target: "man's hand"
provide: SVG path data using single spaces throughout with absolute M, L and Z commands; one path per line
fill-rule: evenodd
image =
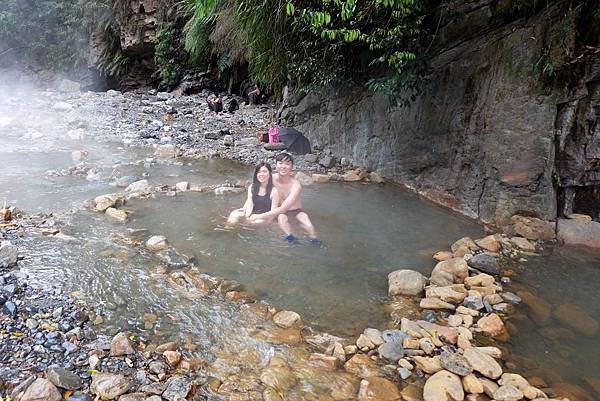
M 263 219 L 262 214 L 253 214 L 248 217 L 249 222 L 250 221 L 255 221 Z

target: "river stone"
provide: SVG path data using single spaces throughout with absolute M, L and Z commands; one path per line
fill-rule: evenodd
M 473 370 L 469 364 L 465 357 L 457 353 L 443 352 L 440 355 L 440 360 L 442 368 L 460 376 L 466 376 L 471 374 Z
M 454 286 L 447 286 L 441 287 L 431 286 L 426 289 L 426 298 L 438 298 L 445 302 L 456 304 L 462 302 L 466 296 L 466 292 L 464 288 L 457 288 L 460 286 L 456 285 Z
M 170 378 L 168 382 L 165 390 L 161 396 L 169 401 L 177 401 L 186 399 L 187 396 L 191 389 L 191 383 L 186 379 L 180 376 L 175 376 Z
M 91 397 L 87 394 L 82 392 L 75 392 L 75 393 L 68 397 L 65 401 L 91 401 Z
M 518 296 L 515 294 L 511 292 L 504 292 L 500 294 L 503 299 L 508 302 L 512 304 L 518 304 L 522 302 L 522 299 Z
M 525 238 L 521 237 L 511 237 L 510 242 L 518 248 L 522 250 L 530 252 L 534 252 L 536 249 L 535 244 L 534 244 Z
M 515 233 L 529 240 L 551 240 L 555 239 L 556 224 L 552 222 L 542 220 L 537 218 L 516 215 L 511 217 L 511 219 Z
M 27 389 L 21 397 L 21 401 L 62 401 L 62 397 L 60 393 L 56 387 L 49 380 L 41 378 L 37 378 L 32 384 L 27 387 Z
M 502 369 L 500 365 L 490 356 L 486 354 L 475 348 L 468 348 L 464 350 L 464 356 L 473 369 L 474 370 L 479 372 L 483 375 L 489 378 L 494 379 L 498 378 L 503 374 Z
M 383 358 L 391 361 L 396 362 L 401 359 L 404 355 L 404 350 L 402 347 L 402 343 L 394 342 L 386 342 L 378 347 L 378 351 L 379 355 Z
M 223 138 L 223 145 L 228 147 L 233 146 L 234 146 L 235 142 L 234 137 L 231 135 L 225 135 Z
M 125 188 L 129 186 L 131 184 L 137 181 L 139 181 L 139 177 L 135 176 L 127 175 L 128 176 L 123 176 L 118 178 L 116 181 L 116 186 L 121 188 Z
M 440 356 L 429 357 L 419 356 L 414 356 L 413 359 L 419 369 L 426 373 L 431 374 L 438 372 L 442 369 Z
M 272 387 L 281 392 L 285 393 L 295 385 L 297 380 L 286 361 L 279 357 L 272 357 L 266 369 L 264 369 L 260 376 L 261 382 L 266 385 Z
M 344 370 L 353 374 L 359 377 L 364 378 L 372 376 L 382 376 L 383 373 L 379 365 L 374 361 L 366 354 L 356 354 L 344 364 Z
M 381 184 L 379 183 L 384 183 L 385 180 L 384 179 L 381 175 L 376 172 L 373 171 L 369 173 L 368 177 L 370 182 Z
M 431 274 L 430 281 L 431 283 L 441 287 L 448 286 L 457 283 L 463 283 L 464 279 L 468 276 L 468 266 L 463 258 L 453 258 L 438 263 L 434 268 Z
M 332 156 L 324 156 L 319 160 L 319 164 L 324 167 L 328 169 L 329 169 L 335 166 L 336 162 L 336 158 Z
M 190 187 L 190 185 L 188 181 L 183 181 L 175 184 L 175 187 L 177 191 L 183 192 L 187 191 Z
M 151 251 L 158 251 L 163 250 L 168 248 L 168 243 L 167 238 L 161 235 L 157 235 L 159 236 L 153 236 L 148 239 L 146 243 L 146 247 Z
M 423 309 L 438 310 L 448 310 L 452 311 L 456 308 L 452 303 L 445 302 L 438 298 L 423 298 L 420 302 L 419 306 Z
M 180 352 L 176 351 L 164 351 L 163 355 L 169 364 L 169 365 L 174 366 L 174 367 L 178 365 L 181 360 L 182 356 Z
M 405 340 L 404 339 L 409 337 L 408 334 L 400 330 L 393 330 L 389 329 L 391 330 L 384 330 L 382 333 L 382 337 L 384 341 L 384 342 L 388 342 L 401 344 Z
M 100 398 L 109 399 L 115 399 L 129 390 L 130 384 L 129 380 L 125 376 L 116 374 L 106 373 L 94 373 L 92 376 L 92 382 L 90 386 L 90 391 L 94 394 L 98 395 Z
M 326 174 L 321 174 L 313 173 L 311 176 L 312 179 L 314 183 L 325 183 L 330 181 L 330 177 Z
M 346 182 L 354 182 L 359 181 L 361 180 L 361 176 L 359 171 L 357 170 L 350 170 L 345 173 L 342 177 L 342 179 Z
M 151 188 L 147 180 L 143 179 L 132 183 L 125 189 L 126 192 L 139 193 L 146 194 L 151 192 Z
M 365 328 L 364 332 L 363 330 L 363 335 L 376 347 L 382 344 L 383 344 L 384 340 L 382 336 L 382 334 L 380 330 L 373 328 Z
M 5 268 L 11 267 L 16 265 L 18 256 L 17 247 L 8 241 L 2 241 L 0 244 L 0 267 Z
M 522 399 L 524 395 L 519 389 L 512 385 L 501 385 L 494 393 L 494 399 L 498 401 L 518 401 Z
M 111 342 L 110 351 L 110 356 L 118 356 L 127 355 L 135 353 L 135 351 L 125 333 L 121 332 L 114 336 Z
M 128 393 L 130 394 L 125 394 L 120 396 L 117 401 L 145 401 L 146 397 L 144 393 Z
M 124 222 L 126 221 L 128 217 L 126 212 L 111 207 L 107 209 L 106 209 L 105 213 L 107 217 L 119 222 Z
M 468 287 L 476 286 L 480 286 L 484 287 L 491 286 L 493 285 L 495 281 L 494 277 L 488 274 L 484 273 L 481 273 L 474 276 L 468 277 L 465 279 L 464 284 Z
M 281 151 L 287 149 L 287 145 L 285 143 L 281 142 L 277 143 L 267 143 L 263 146 L 265 150 L 274 151 Z
M 496 235 L 490 235 L 475 241 L 476 244 L 481 248 L 487 251 L 492 252 L 497 252 L 501 250 L 501 244 Z
M 273 322 L 279 326 L 283 328 L 288 328 L 296 326 L 302 326 L 302 320 L 299 314 L 293 311 L 281 311 L 276 313 L 273 317 Z
M 480 394 L 484 392 L 483 385 L 481 381 L 473 374 L 470 374 L 463 377 L 462 378 L 463 387 L 466 392 L 472 394 Z
M 156 149 L 154 153 L 155 156 L 168 158 L 173 157 L 177 157 L 178 153 L 176 146 L 172 144 L 165 144 L 163 145 L 159 145 Z
M 540 390 L 531 385 L 526 379 L 521 376 L 517 374 L 511 373 L 504 373 L 498 382 L 499 386 L 504 386 L 511 385 L 515 387 L 521 391 L 525 397 L 529 399 L 533 399 L 539 397 L 544 397 L 544 393 Z
M 522 300 L 527 307 L 530 312 L 530 316 L 538 325 L 542 326 L 548 323 L 551 317 L 552 308 L 550 304 L 541 298 L 528 291 L 518 291 L 517 294 Z
M 396 401 L 401 399 L 401 395 L 396 385 L 387 379 L 379 377 L 368 377 L 368 378 L 361 380 L 358 395 L 358 401 Z
M 50 367 L 46 373 L 49 380 L 56 386 L 65 389 L 70 390 L 74 390 L 80 388 L 82 383 L 80 377 L 76 374 L 66 369 L 59 367 Z
M 573 304 L 563 304 L 552 310 L 553 315 L 562 323 L 572 328 L 589 337 L 593 337 L 598 332 L 599 326 L 598 322 L 591 317 L 586 311 L 577 305 Z
M 491 337 L 500 337 L 506 333 L 506 329 L 504 324 L 501 318 L 493 313 L 478 320 L 477 325 L 482 332 L 487 335 Z
M 461 258 L 466 254 L 470 253 L 478 248 L 477 244 L 469 237 L 463 237 L 455 242 L 451 245 L 451 249 L 455 257 Z
M 426 284 L 426 278 L 420 273 L 412 270 L 404 269 L 402 270 L 398 270 L 391 272 L 388 276 L 388 292 L 390 296 L 399 295 L 405 295 L 412 296 L 419 295 L 423 290 Z
M 467 264 L 471 267 L 478 270 L 489 274 L 496 275 L 500 273 L 498 263 L 495 256 L 487 253 L 483 253 L 474 256 L 467 261 Z
M 457 401 L 463 401 L 465 395 L 460 377 L 448 371 L 442 370 L 431 376 L 426 382 L 423 391 L 423 397 L 424 401 L 446 401 L 450 400 Z
M 123 195 L 116 193 L 110 194 L 101 195 L 95 198 L 94 199 L 95 209 L 100 212 L 105 212 L 109 208 L 121 205 L 123 200 Z

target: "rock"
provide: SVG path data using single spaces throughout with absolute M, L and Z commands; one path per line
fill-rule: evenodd
M 438 263 L 434 268 L 431 274 L 430 281 L 431 283 L 441 287 L 451 285 L 455 283 L 463 283 L 464 279 L 468 276 L 468 266 L 464 259 L 460 258 L 453 258 Z
M 566 215 L 567 219 L 582 221 L 591 221 L 593 220 L 591 216 L 583 214 L 572 213 L 567 216 Z
M 441 367 L 446 370 L 460 376 L 464 376 L 471 375 L 473 370 L 468 362 L 465 357 L 457 353 L 442 352 L 440 356 Z
M 502 352 L 499 348 L 491 346 L 488 346 L 484 347 L 477 347 L 477 350 L 486 354 L 496 359 L 498 359 L 502 358 Z
M 503 299 L 508 302 L 512 304 L 518 304 L 522 302 L 522 300 L 520 297 L 513 293 L 509 292 L 504 292 L 500 294 Z
M 511 217 L 511 222 L 513 223 L 514 231 L 520 236 L 530 240 L 551 240 L 555 239 L 555 232 L 556 224 L 552 222 L 542 220 L 537 218 L 516 215 Z
M 165 358 L 169 364 L 170 365 L 174 367 L 178 365 L 181 360 L 182 356 L 180 352 L 176 351 L 164 351 L 163 356 L 164 354 Z
M 481 273 L 471 277 L 467 277 L 464 281 L 464 282 L 467 287 L 478 286 L 489 286 L 493 285 L 495 281 L 494 277 L 488 274 L 484 273 Z
M 445 302 L 438 298 L 423 298 L 420 302 L 419 306 L 423 309 L 438 310 L 455 310 L 455 305 Z
M 143 179 L 145 180 L 141 180 L 131 183 L 124 191 L 129 192 L 141 194 L 146 194 L 151 193 L 152 189 L 147 180 Z
M 479 312 L 477 310 L 473 309 L 463 306 L 458 306 L 456 310 L 456 312 L 461 314 L 464 315 L 468 315 L 473 317 L 477 317 L 479 314 Z M 478 299 L 481 299 L 481 297 L 478 297 Z M 483 304 L 480 306 L 483 307 Z
M 178 153 L 178 151 L 175 145 L 171 144 L 158 145 L 154 153 L 154 155 L 159 157 L 170 158 L 177 157 Z
M 424 372 L 429 374 L 433 374 L 442 370 L 441 361 L 440 356 L 428 357 L 418 356 L 414 356 L 413 358 L 418 368 Z
M 295 312 L 291 311 L 281 311 L 276 313 L 273 317 L 274 323 L 281 327 L 286 328 L 297 326 L 302 326 L 302 320 L 299 314 Z
M 371 328 L 365 328 L 364 332 L 363 330 L 363 335 L 376 347 L 384 343 L 384 340 L 381 331 L 377 329 Z
M 330 181 L 330 177 L 328 175 L 324 174 L 319 174 L 313 173 L 311 176 L 312 179 L 314 183 L 325 183 Z
M 266 369 L 260 374 L 260 379 L 262 383 L 284 393 L 291 389 L 296 384 L 297 380 L 286 361 L 279 357 L 272 357 Z
M 443 370 L 434 374 L 426 381 L 423 392 L 423 397 L 424 401 L 446 401 L 450 400 L 455 401 L 464 401 L 464 393 L 462 383 L 460 377 L 448 371 Z
M 384 330 L 381 334 L 383 339 L 385 343 L 394 343 L 401 344 L 405 340 L 404 339 L 409 337 L 408 334 L 400 330 Z
M 480 310 L 484 308 L 483 300 L 481 296 L 482 295 L 470 295 L 465 298 L 463 302 L 464 307 L 471 310 L 476 311 Z
M 127 220 L 128 216 L 126 212 L 111 207 L 111 208 L 106 209 L 105 213 L 107 217 L 119 222 L 124 222 Z
M 483 387 L 484 392 L 487 396 L 491 398 L 493 397 L 495 392 L 499 387 L 495 382 L 484 377 L 480 377 L 479 380 L 481 383 Z
M 335 166 L 336 162 L 336 161 L 335 157 L 331 156 L 324 156 L 319 160 L 319 164 L 324 167 L 328 169 L 329 169 Z
M 482 382 L 473 374 L 470 374 L 462 377 L 462 381 L 464 390 L 468 393 L 475 394 L 482 394 L 484 391 Z
M 48 380 L 58 387 L 69 390 L 75 390 L 81 387 L 82 383 L 80 377 L 76 374 L 70 371 L 63 368 L 57 367 L 50 367 L 46 372 Z
M 388 292 L 390 296 L 399 295 L 417 296 L 421 293 L 426 284 L 426 278 L 420 273 L 412 270 L 405 269 L 401 270 L 392 271 L 388 276 Z
M 433 259 L 439 262 L 444 261 L 450 259 L 454 257 L 454 255 L 452 252 L 444 251 L 438 251 L 440 252 L 436 252 L 433 256 Z
M 354 170 L 351 170 L 347 172 L 342 177 L 345 182 L 353 182 L 360 181 L 361 179 L 360 173 Z
M 385 181 L 383 177 L 379 174 L 378 173 L 373 171 L 368 174 L 368 178 L 371 182 L 380 184 L 385 182 L 383 181 Z
M 116 186 L 121 188 L 125 188 L 129 186 L 131 184 L 137 181 L 139 181 L 139 177 L 135 176 L 127 175 L 128 176 L 123 176 L 117 179 L 116 182 Z
M 144 393 L 128 393 L 130 394 L 125 394 L 120 396 L 117 401 L 146 401 L 146 397 Z
M 445 302 L 456 304 L 461 303 L 467 295 L 464 288 L 458 288 L 458 286 L 451 286 L 439 287 L 431 286 L 426 289 L 426 298 L 438 298 Z
M 168 248 L 168 242 L 165 236 L 152 236 L 147 240 L 146 245 L 146 246 L 149 250 L 154 252 L 164 250 Z
M 382 376 L 383 374 L 381 369 L 368 355 L 364 354 L 356 354 L 344 364 L 344 370 L 353 374 L 359 377 L 364 378 L 372 376 Z
M 115 399 L 129 390 L 130 385 L 129 381 L 125 376 L 116 374 L 106 373 L 94 373 L 92 376 L 92 382 L 90 386 L 90 391 L 103 399 Z
M 550 304 L 541 298 L 528 291 L 518 291 L 517 294 L 522 300 L 527 307 L 530 312 L 530 315 L 534 322 L 541 326 L 547 324 L 551 318 L 551 314 L 552 308 Z
M 476 241 L 475 242 L 479 247 L 487 251 L 495 253 L 496 252 L 500 251 L 502 247 L 500 242 L 496 237 L 495 235 L 490 235 Z
M 458 314 L 456 314 L 448 316 L 448 326 L 454 327 L 458 327 L 459 326 L 463 323 L 463 319 L 462 315 Z
M 340 363 L 340 359 L 334 356 L 325 355 L 320 353 L 312 353 L 309 358 L 309 364 L 331 371 L 335 371 L 339 367 Z
M 473 268 L 486 273 L 494 275 L 498 275 L 500 272 L 499 268 L 498 263 L 495 256 L 487 253 L 483 253 L 474 256 L 466 262 L 469 264 L 467 265 Z
M 178 346 L 177 342 L 169 342 L 161 344 L 160 345 L 156 347 L 155 352 L 161 354 L 165 352 L 166 351 L 177 351 L 178 347 Z
M 403 401 L 423 401 L 422 395 L 423 393 L 423 385 L 420 383 L 411 383 L 402 389 L 401 393 Z
M 313 153 L 307 153 L 309 154 L 305 154 L 304 157 L 305 161 L 309 162 L 310 163 L 316 163 L 318 159 L 318 155 Z
M 404 355 L 404 350 L 401 343 L 393 342 L 387 342 L 380 345 L 378 349 L 378 352 L 381 358 L 383 358 L 393 362 L 396 362 L 401 359 Z
M 361 334 L 358 338 L 356 342 L 357 347 L 361 350 L 367 350 L 374 349 L 376 346 L 368 337 L 363 334 Z
M 451 249 L 455 257 L 461 258 L 466 254 L 471 253 L 478 248 L 477 244 L 469 237 L 465 237 L 458 240 L 451 245 Z
M 525 238 L 519 237 L 511 237 L 510 242 L 518 248 L 522 250 L 530 252 L 534 252 L 536 249 L 534 244 Z
M 433 342 L 432 339 L 426 337 L 422 337 L 424 338 L 419 339 L 419 347 L 425 354 L 430 355 L 432 354 L 436 347 Z
M 161 396 L 169 401 L 177 401 L 186 399 L 191 389 L 191 384 L 186 378 L 179 376 L 173 376 L 168 380 L 166 388 Z
M 126 334 L 121 332 L 114 336 L 111 342 L 110 351 L 111 356 L 118 356 L 127 355 L 135 353 L 135 351 L 132 346 Z
M 56 387 L 49 380 L 41 378 L 36 378 L 27 388 L 21 397 L 21 401 L 62 401 L 62 397 L 60 393 Z
M 593 337 L 598 332 L 599 326 L 598 322 L 591 317 L 587 312 L 577 305 L 573 304 L 562 304 L 551 311 L 555 318 L 565 325 L 569 326 L 572 328 L 589 337 Z
M 267 143 L 263 145 L 263 146 L 265 150 L 274 151 L 281 151 L 287 149 L 287 147 L 284 143 L 280 142 L 278 143 Z
M 501 385 L 494 393 L 494 399 L 498 401 L 520 401 L 523 397 L 523 393 L 519 389 L 512 385 Z
M 90 396 L 88 394 L 81 392 L 75 392 L 75 393 L 68 397 L 65 401 L 90 401 L 92 400 Z
M 499 378 L 503 374 L 502 369 L 500 365 L 490 356 L 475 348 L 468 348 L 464 350 L 464 356 L 474 370 L 491 379 L 495 379 Z
M 507 334 L 506 329 L 504 324 L 502 320 L 499 316 L 494 313 L 490 314 L 490 315 L 480 318 L 477 324 L 478 328 L 486 335 L 495 338 L 501 337 Z
M 68 92 L 75 93 L 80 92 L 80 83 L 66 79 L 61 79 L 57 86 L 60 91 L 64 92 Z
M 233 146 L 234 146 L 235 143 L 234 138 L 232 135 L 225 135 L 223 138 L 223 145 L 228 147 Z
M 309 186 L 313 184 L 313 180 L 311 177 L 306 174 L 302 172 L 296 172 L 294 176 L 300 183 L 303 186 Z
M 179 183 L 175 184 L 175 187 L 177 191 L 184 192 L 188 190 L 190 186 L 189 182 L 187 181 L 183 181 L 181 182 L 177 182 Z
M 545 394 L 540 390 L 531 385 L 526 379 L 521 376 L 517 374 L 511 373 L 504 373 L 498 382 L 499 386 L 513 386 L 519 390 L 525 397 L 529 399 L 533 399 L 539 397 L 545 397 Z
M 596 248 L 600 248 L 600 223 L 593 221 L 574 220 L 558 219 L 558 239 L 568 245 L 581 245 Z
M 361 380 L 358 395 L 358 401 L 397 401 L 401 399 L 401 395 L 396 385 L 387 379 L 379 377 L 368 377 L 368 378 Z
M 100 212 L 105 212 L 109 208 L 119 206 L 123 203 L 123 195 L 116 193 L 114 194 L 107 194 L 98 196 L 94 199 L 95 209 Z
M 8 241 L 2 241 L 0 244 L 0 267 L 5 268 L 16 266 L 18 254 L 17 247 L 13 245 Z

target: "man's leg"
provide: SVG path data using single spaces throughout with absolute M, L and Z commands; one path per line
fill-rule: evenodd
M 301 212 L 296 215 L 296 218 L 300 223 L 303 228 L 311 239 L 316 238 L 316 233 L 313 225 L 308 215 L 304 212 Z
M 285 213 L 282 213 L 277 216 L 279 226 L 284 233 L 285 235 L 285 239 L 290 241 L 294 239 L 293 235 L 291 231 L 291 227 L 289 223 L 289 219 Z

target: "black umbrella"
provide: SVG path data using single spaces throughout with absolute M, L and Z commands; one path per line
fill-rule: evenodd
M 302 133 L 297 130 L 293 128 L 284 128 L 280 127 L 278 130 L 279 137 L 279 141 L 284 143 L 287 147 L 287 151 L 296 154 L 305 155 L 303 154 L 311 153 L 311 149 L 310 142 Z

